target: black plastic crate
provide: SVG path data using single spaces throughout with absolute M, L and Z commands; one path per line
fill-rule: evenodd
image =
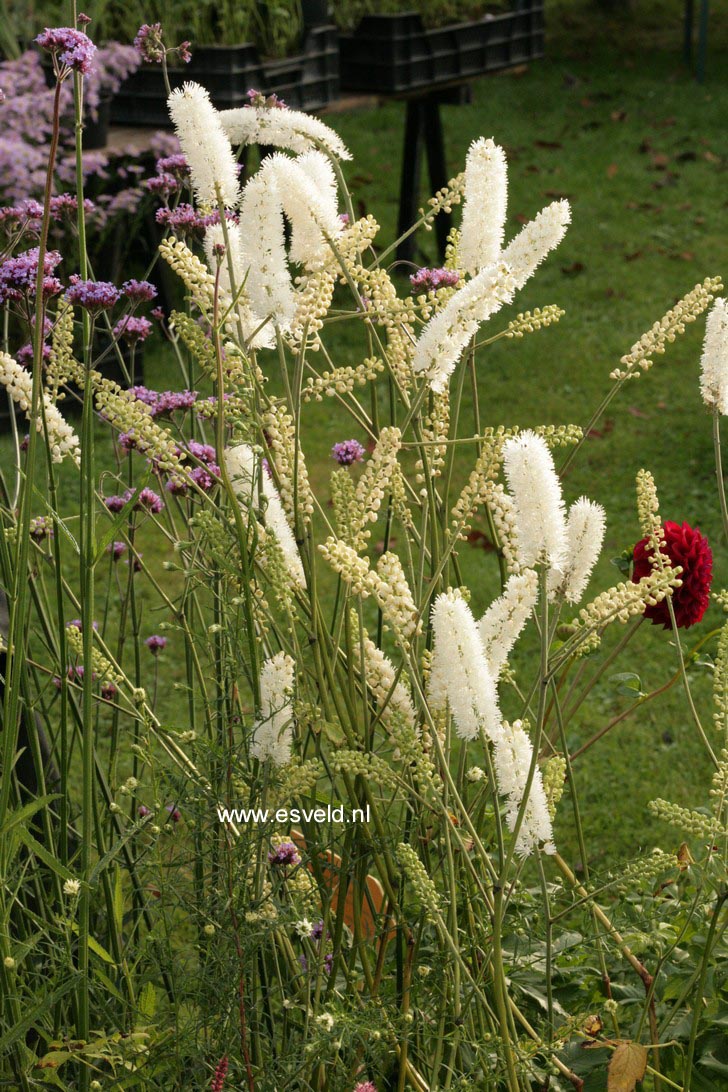
M 250 87 L 268 94 L 275 93 L 291 107 L 309 111 L 320 109 L 339 95 L 339 59 L 338 32 L 330 25 L 308 30 L 301 54 L 278 60 L 262 60 L 253 45 L 197 47 L 188 65 L 169 69 L 170 84 L 175 88 L 187 81 L 196 81 L 208 89 L 214 105 L 219 109 L 242 107 L 247 101 L 246 93 Z M 158 65 L 142 65 L 122 86 L 112 102 L 111 119 L 116 124 L 162 128 L 171 126 L 166 104 L 166 95 L 161 69 Z
M 543 0 L 533 0 L 525 3 L 520 0 L 511 9 L 487 15 L 478 20 L 429 30 L 424 27 L 420 13 L 414 12 L 389 15 L 371 15 L 363 17 L 356 31 L 340 36 L 341 85 L 343 90 L 385 94 L 401 94 L 472 78 L 541 57 L 544 52 Z

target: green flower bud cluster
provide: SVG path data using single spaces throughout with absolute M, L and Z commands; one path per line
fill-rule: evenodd
M 721 629 L 715 661 L 713 681 L 713 694 L 714 712 L 713 717 L 716 729 L 723 732 L 728 740 L 728 621 Z
M 648 806 L 651 813 L 656 817 L 671 824 L 686 834 L 712 839 L 726 833 L 720 822 L 716 818 L 697 811 L 685 808 L 665 800 L 659 798 L 649 802 Z
M 428 921 L 433 924 L 437 924 L 439 917 L 439 898 L 435 885 L 426 870 L 422 862 L 411 845 L 404 843 L 399 843 L 395 851 L 396 858 L 409 883 L 417 903 Z
M 544 764 L 542 771 L 543 784 L 550 817 L 554 819 L 557 807 L 564 792 L 566 771 L 567 767 L 565 757 L 559 753 L 549 758 Z
M 694 321 L 709 305 L 723 287 L 719 277 L 709 277 L 697 285 L 672 309 L 636 342 L 627 354 L 621 358 L 620 363 L 623 367 L 614 369 L 609 375 L 612 380 L 620 381 L 637 377 L 653 365 L 655 356 L 663 354 L 667 345 L 675 340 L 677 336 L 685 331 L 686 325 Z
M 626 892 L 635 887 L 653 884 L 658 877 L 671 870 L 675 871 L 678 867 L 677 857 L 655 846 L 652 853 L 626 864 L 620 873 L 616 887 L 621 892 Z
M 521 338 L 524 334 L 533 332 L 557 322 L 566 314 L 558 305 L 547 305 L 546 307 L 520 313 L 508 325 L 505 336 L 509 338 Z
M 104 657 L 95 645 L 92 649 L 92 667 L 101 682 L 108 682 L 120 686 L 125 680 L 123 675 L 116 670 L 109 660 Z M 66 628 L 66 637 L 69 646 L 76 656 L 83 656 L 83 637 L 79 628 L 73 624 Z
M 399 778 L 384 759 L 375 754 L 349 750 L 335 752 L 330 763 L 337 773 L 347 773 L 352 776 L 360 776 L 385 788 L 396 789 L 399 785 Z
M 384 361 L 375 357 L 371 357 L 364 360 L 359 366 L 343 366 L 324 372 L 319 376 L 307 378 L 307 383 L 302 392 L 303 401 L 307 402 L 313 399 L 320 402 L 324 396 L 330 397 L 352 393 L 357 386 L 364 386 L 367 382 L 374 381 L 385 369 Z

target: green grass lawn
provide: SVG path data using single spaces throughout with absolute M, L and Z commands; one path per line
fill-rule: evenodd
M 448 162 L 453 174 L 461 168 L 471 139 L 491 135 L 508 150 L 510 170 L 509 238 L 548 201 L 566 195 L 572 203 L 573 223 L 563 244 L 521 293 L 514 308 L 495 319 L 491 332 L 502 329 L 514 312 L 557 302 L 567 313 L 557 326 L 517 341 L 502 341 L 480 355 L 479 394 L 483 424 L 585 423 L 609 385 L 608 373 L 641 333 L 704 275 L 728 274 L 728 152 L 725 141 L 728 101 L 725 40 L 713 35 L 707 83 L 699 87 L 680 59 L 680 4 L 636 4 L 638 26 L 587 13 L 573 4 L 549 5 L 549 56 L 526 70 L 476 82 L 472 106 L 443 106 Z M 606 506 L 608 521 L 607 543 L 590 588 L 598 592 L 621 577 L 609 562 L 639 537 L 634 501 L 634 476 L 642 466 L 655 473 L 664 517 L 699 525 L 714 543 L 716 587 L 728 584 L 725 547 L 720 540 L 709 421 L 698 394 L 698 368 L 703 328 L 700 321 L 659 360 L 650 374 L 627 386 L 565 480 L 567 502 L 584 493 Z M 645 806 L 656 794 L 695 807 L 707 798 L 709 770 L 677 686 L 616 728 L 576 765 L 594 859 L 605 864 L 655 844 L 674 845 L 675 832 L 652 821 Z M 404 116 L 401 102 L 339 115 L 329 119 L 354 153 L 346 169 L 356 205 L 379 219 L 385 245 L 394 237 Z M 582 708 L 570 742 L 576 747 L 629 702 L 609 675 L 626 670 L 638 673 L 644 692 L 662 685 L 677 667 L 671 634 L 644 625 L 625 662 L 619 660 Z M 351 435 L 333 403 L 308 406 L 303 444 L 318 497 L 326 497 L 331 443 Z M 498 591 L 494 555 L 464 544 L 460 558 L 477 614 Z M 172 686 L 184 669 L 170 647 L 160 662 L 165 681 L 159 706 L 170 724 L 184 724 L 185 702 Z M 159 388 L 177 383 L 170 351 L 149 343 L 145 382 Z M 357 363 L 361 345 L 345 327 L 333 327 L 327 342 L 336 364 Z M 144 535 L 144 559 L 160 563 L 173 557 L 170 545 L 156 534 Z M 562 806 L 556 837 L 571 859 L 577 856 L 568 807 Z M 161 619 L 149 588 L 142 591 L 143 632 L 156 632 Z M 696 697 L 710 724 L 708 671 L 694 671 Z M 721 622 L 717 606 L 684 639 L 689 646 Z M 423 260 L 432 261 L 432 237 L 428 235 Z M 69 511 L 74 505 L 73 487 L 66 476 Z M 110 587 L 104 572 L 99 593 Z

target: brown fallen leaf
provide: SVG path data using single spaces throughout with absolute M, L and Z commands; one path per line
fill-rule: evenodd
M 471 530 L 466 537 L 466 541 L 470 544 L 482 549 L 487 552 L 495 550 L 495 546 L 487 536 L 481 530 Z
M 637 1082 L 643 1079 L 646 1069 L 648 1054 L 647 1049 L 639 1043 L 627 1042 L 620 1042 L 613 1053 L 608 1066 L 608 1092 L 634 1092 Z
M 603 424 L 601 429 L 593 428 L 588 431 L 586 435 L 587 439 L 602 439 L 608 435 L 613 431 L 615 423 L 614 419 L 606 419 Z
M 560 200 L 564 199 L 569 200 L 573 200 L 572 195 L 561 191 L 551 189 L 549 190 L 543 191 L 543 196 L 555 200 Z
M 576 276 L 583 272 L 585 268 L 584 264 L 578 261 L 574 261 L 570 266 L 561 267 L 562 274 L 569 276 Z
M 628 411 L 633 417 L 641 419 L 649 419 L 650 415 L 642 410 L 635 406 L 628 406 L 627 409 Z
M 716 164 L 722 162 L 721 157 L 709 150 L 704 153 L 703 157 L 707 162 Z
M 646 154 L 652 150 L 652 145 L 649 139 L 645 139 L 639 144 L 638 151 L 642 154 Z
M 375 545 L 375 552 L 382 555 L 385 551 L 385 545 L 384 540 L 379 540 Z M 394 548 L 397 544 L 397 539 L 393 537 L 389 539 L 386 549 L 390 549 Z
M 535 139 L 533 143 L 535 147 L 548 150 L 562 150 L 563 146 L 561 142 L 555 141 L 548 141 L 539 139 Z
M 653 153 L 651 160 L 653 169 L 660 170 L 664 170 L 670 162 L 670 157 L 664 153 Z
M 643 250 L 636 250 L 638 251 L 631 252 L 624 255 L 625 261 L 630 262 L 637 260 L 643 257 Z
M 627 117 L 627 112 L 622 109 L 618 110 L 612 111 L 610 117 L 613 122 L 624 122 Z
M 619 170 L 619 166 L 615 162 L 608 165 L 606 172 L 608 177 L 612 178 L 616 176 Z
M 585 97 L 580 100 L 580 105 L 584 108 L 591 108 L 594 104 L 593 100 L 587 97 Z
M 694 252 L 685 250 L 679 253 L 677 256 L 680 260 L 687 261 L 691 262 L 695 260 L 695 256 Z
M 528 222 L 528 218 L 525 214 L 519 213 L 513 216 L 513 219 L 518 223 L 522 225 Z

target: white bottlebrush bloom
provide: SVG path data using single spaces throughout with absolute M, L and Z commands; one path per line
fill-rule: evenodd
M 510 652 L 528 620 L 538 600 L 538 575 L 533 569 L 527 569 L 523 573 L 512 575 L 506 583 L 502 593 L 489 607 L 478 623 L 478 628 L 487 661 L 493 676 L 497 680 Z
M 458 264 L 466 272 L 473 275 L 496 261 L 501 253 L 507 206 L 507 164 L 504 150 L 491 139 L 480 138 L 471 144 L 466 159 L 464 201 L 458 257 Z
M 287 263 L 283 209 L 275 179 L 266 173 L 264 166 L 250 180 L 244 188 L 240 214 L 240 237 L 242 241 L 244 266 L 249 270 L 246 286 L 254 311 L 266 317 L 271 316 L 276 325 L 285 329 L 290 325 L 296 309 L 296 297 Z
M 701 394 L 706 405 L 722 415 L 728 415 L 728 301 L 724 298 L 717 298 L 707 318 L 705 335 L 701 360 Z
M 519 233 L 504 250 L 501 255 L 502 259 L 511 269 L 515 284 L 515 290 L 520 290 L 530 278 L 549 252 L 559 245 L 565 234 L 571 219 L 571 210 L 568 200 L 559 200 L 547 206 L 539 212 L 535 219 L 524 226 Z
M 556 472 L 552 455 L 544 439 L 532 431 L 526 430 L 504 444 L 504 472 L 515 506 L 520 559 L 524 566 L 531 567 L 537 563 L 547 563 L 552 568 L 563 571 L 567 549 L 566 517 L 560 482 Z
M 225 233 L 221 224 L 214 224 L 205 232 L 204 247 L 210 269 L 215 272 L 218 260 L 214 253 L 215 245 L 225 245 L 225 253 L 220 262 L 221 310 L 226 310 L 230 305 L 234 295 L 237 300 L 237 307 L 233 308 L 227 325 L 231 333 L 236 334 L 239 321 L 244 339 L 249 342 L 251 348 L 270 348 L 274 343 L 274 333 L 270 323 L 263 325 L 262 318 L 251 309 L 247 293 L 247 266 L 244 260 L 239 225 L 230 222 Z
M 263 663 L 260 673 L 260 715 L 256 724 L 251 749 L 251 754 L 262 762 L 271 759 L 275 765 L 281 766 L 289 764 L 291 757 L 293 713 L 291 699 L 294 682 L 294 662 L 286 653 L 280 652 Z
M 533 747 L 519 720 L 510 725 L 505 721 L 494 746 L 493 761 L 499 793 L 506 797 L 506 820 L 509 830 L 514 831 L 524 794 L 533 757 Z M 536 766 L 522 823 L 516 843 L 516 852 L 525 857 L 540 845 L 546 853 L 554 853 L 553 829 L 540 768 Z
M 514 281 L 506 264 L 499 262 L 480 272 L 461 289 L 455 293 L 445 306 L 426 323 L 415 345 L 413 357 L 413 370 L 417 373 L 425 373 L 434 392 L 443 392 L 460 356 L 480 325 L 513 299 Z
M 170 94 L 168 104 L 171 117 L 184 154 L 189 164 L 193 190 L 198 201 L 214 207 L 218 206 L 218 192 L 225 207 L 236 207 L 239 199 L 239 187 L 236 161 L 229 141 L 206 89 L 195 83 L 188 82 Z
M 221 124 L 229 139 L 234 146 L 253 144 L 287 149 L 296 153 L 304 153 L 322 145 L 332 156 L 345 160 L 351 159 L 351 155 L 338 134 L 318 118 L 290 109 L 273 109 L 266 107 L 245 106 L 220 112 L 218 116 Z
M 401 717 L 404 722 L 411 725 L 417 725 L 415 709 L 408 689 L 401 680 L 408 678 L 404 672 L 396 682 L 397 676 L 394 664 L 369 637 L 365 632 L 361 636 L 364 658 L 364 669 L 367 686 L 381 707 L 386 702 L 382 714 L 382 721 L 385 726 L 390 725 L 393 714 Z M 358 639 L 355 632 L 354 640 Z
M 52 459 L 53 463 L 61 463 L 66 456 L 70 456 L 76 464 L 80 465 L 80 445 L 77 435 L 67 423 L 47 394 L 43 393 L 43 409 L 45 416 Z M 32 401 L 32 374 L 7 353 L 0 352 L 0 382 L 5 388 L 10 398 L 25 412 L 27 419 L 31 421 Z M 36 431 L 43 432 L 43 418 L 39 415 L 36 421 Z
M 290 260 L 310 268 L 330 253 L 325 236 L 335 239 L 342 233 L 343 226 L 338 213 L 338 193 L 335 174 L 330 162 L 324 154 L 318 151 L 312 151 L 294 160 L 282 154 L 276 155 L 276 170 L 284 211 L 291 224 Z
M 488 665 L 476 622 L 468 605 L 456 589 L 439 595 L 433 604 L 432 615 L 434 642 L 428 688 L 429 697 L 433 710 L 443 709 L 449 703 L 458 736 L 466 741 L 476 738 L 481 727 L 492 741 L 500 732 L 500 714 L 495 683 Z
M 569 509 L 566 523 L 568 544 L 566 559 L 562 573 L 552 569 L 548 577 L 548 587 L 549 599 L 561 593 L 569 603 L 577 603 L 581 598 L 586 588 L 592 571 L 601 552 L 606 526 L 606 515 L 602 506 L 581 496 Z
M 325 159 L 320 153 L 310 153 L 304 167 L 281 152 L 266 158 L 260 169 L 245 186 L 240 211 L 240 237 L 242 241 L 244 261 L 249 270 L 247 288 L 254 311 L 265 316 L 271 315 L 277 326 L 285 329 L 289 327 L 296 310 L 296 296 L 289 269 L 285 243 L 284 212 L 292 224 L 291 259 L 307 266 L 316 264 L 325 248 L 325 235 L 336 238 L 342 230 L 325 165 L 313 158 Z M 321 193 L 312 176 L 315 172 L 319 178 L 327 177 L 327 184 Z
M 273 533 L 282 551 L 286 566 L 292 578 L 298 587 L 305 588 L 305 576 L 300 556 L 292 530 L 289 524 L 278 493 L 267 473 L 263 471 L 260 479 L 264 499 L 266 503 L 263 521 L 267 530 Z M 242 507 L 247 511 L 257 506 L 258 500 L 259 476 L 258 461 L 252 449 L 244 443 L 228 449 L 224 452 L 225 464 L 234 489 Z

